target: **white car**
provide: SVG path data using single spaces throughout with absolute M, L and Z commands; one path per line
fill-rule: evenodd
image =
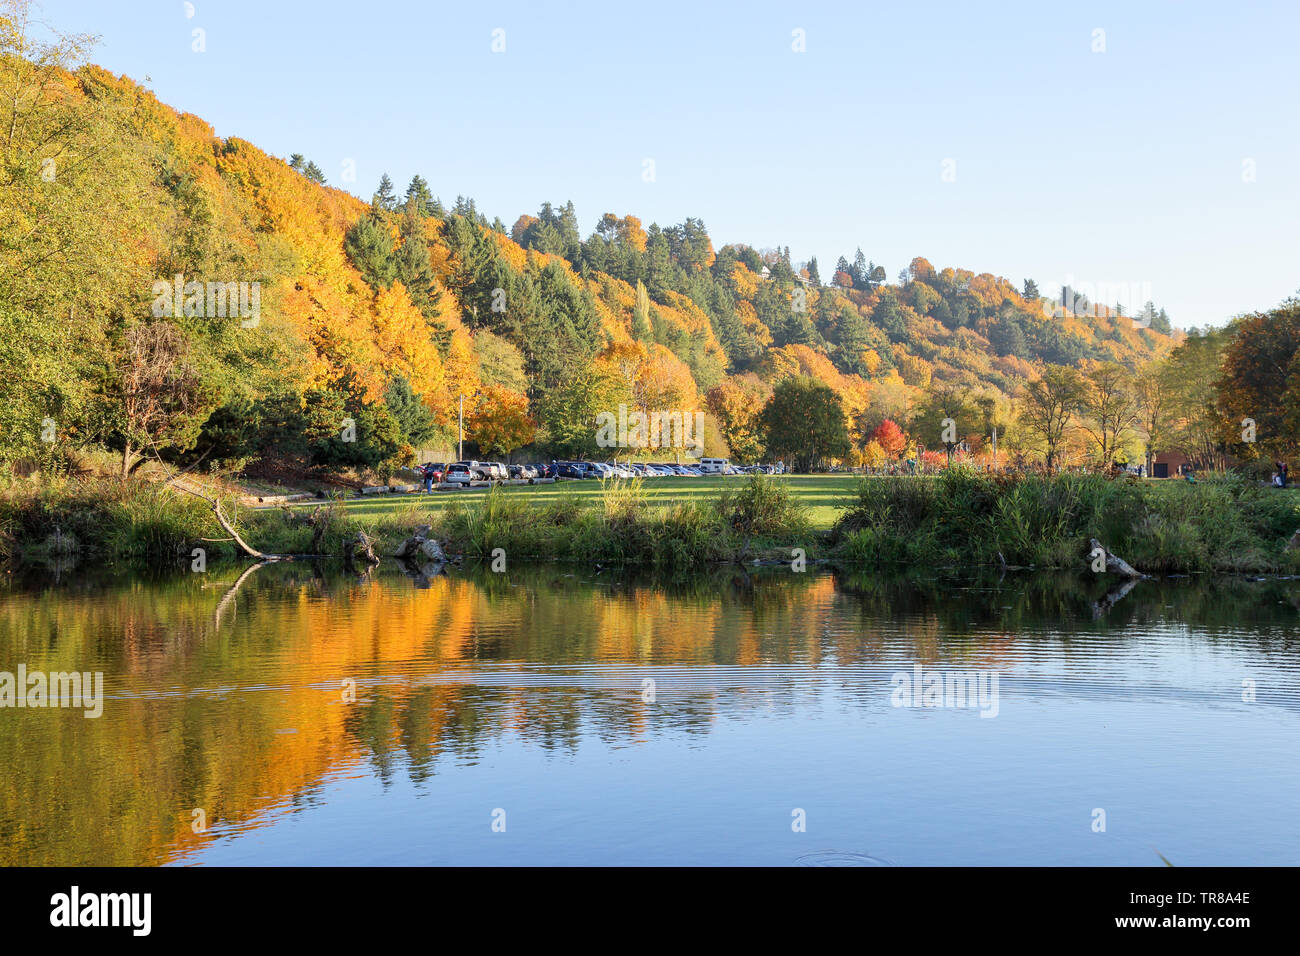
M 459 463 L 448 465 L 442 481 L 446 483 L 463 484 L 467 486 L 474 480 L 479 480 L 480 476 L 469 465 Z

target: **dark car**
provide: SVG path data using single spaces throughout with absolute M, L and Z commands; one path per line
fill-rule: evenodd
M 577 463 L 569 462 L 556 462 L 556 477 L 564 479 L 581 479 L 585 477 L 585 470 L 579 467 Z

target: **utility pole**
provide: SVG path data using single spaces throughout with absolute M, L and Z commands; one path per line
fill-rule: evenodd
M 458 460 L 464 461 L 463 450 L 463 406 L 464 394 L 459 394 L 459 405 L 458 428 L 459 437 L 458 450 Z

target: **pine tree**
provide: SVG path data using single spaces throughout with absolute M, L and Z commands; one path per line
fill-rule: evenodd
M 403 219 L 402 230 L 403 243 L 393 258 L 395 278 L 405 286 L 412 302 L 428 320 L 436 319 L 440 313 L 438 308 L 442 294 L 437 287 L 428 247 L 423 235 L 420 215 L 414 212 L 412 203 L 408 200 L 408 210 Z
M 408 213 L 421 217 L 429 214 L 433 199 L 428 184 L 420 175 L 415 174 L 406 190 L 404 206 Z
M 347 233 L 344 240 L 344 248 L 350 259 L 369 284 L 376 288 L 387 288 L 397 276 L 392 239 L 387 228 L 374 216 L 363 216 Z
M 379 210 L 392 211 L 395 207 L 395 196 L 393 184 L 386 172 L 382 177 L 378 188 L 372 200 L 372 206 Z
M 865 289 L 869 287 L 870 267 L 861 249 L 857 248 L 854 259 L 849 272 L 855 289 Z

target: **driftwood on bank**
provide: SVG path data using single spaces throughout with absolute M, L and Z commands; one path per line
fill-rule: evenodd
M 374 550 L 374 540 L 364 532 L 357 532 L 355 535 L 345 540 L 343 546 L 343 557 L 346 567 L 353 568 L 359 563 L 364 564 L 368 570 L 379 564 L 381 560 Z
M 415 586 L 422 589 L 431 587 L 432 579 L 444 573 L 448 559 L 439 541 L 433 538 L 430 526 L 419 526 L 399 547 L 394 554 L 407 574 L 414 579 Z
M 447 559 L 444 551 L 439 541 L 431 536 L 431 527 L 426 525 L 417 527 L 411 536 L 402 543 L 394 554 L 394 557 L 405 560 L 445 563 Z
M 244 541 L 222 512 L 219 499 L 189 487 L 176 479 L 180 476 L 169 478 L 167 484 L 193 496 L 198 497 L 206 501 L 213 512 L 219 525 L 235 544 L 237 548 L 243 555 L 265 561 L 283 560 L 291 556 L 281 555 L 265 554 L 254 548 Z
M 1106 571 L 1134 580 L 1146 578 L 1148 576 L 1134 568 L 1121 558 L 1113 554 L 1095 538 L 1090 540 L 1090 556 L 1096 557 L 1098 550 L 1104 554 Z

